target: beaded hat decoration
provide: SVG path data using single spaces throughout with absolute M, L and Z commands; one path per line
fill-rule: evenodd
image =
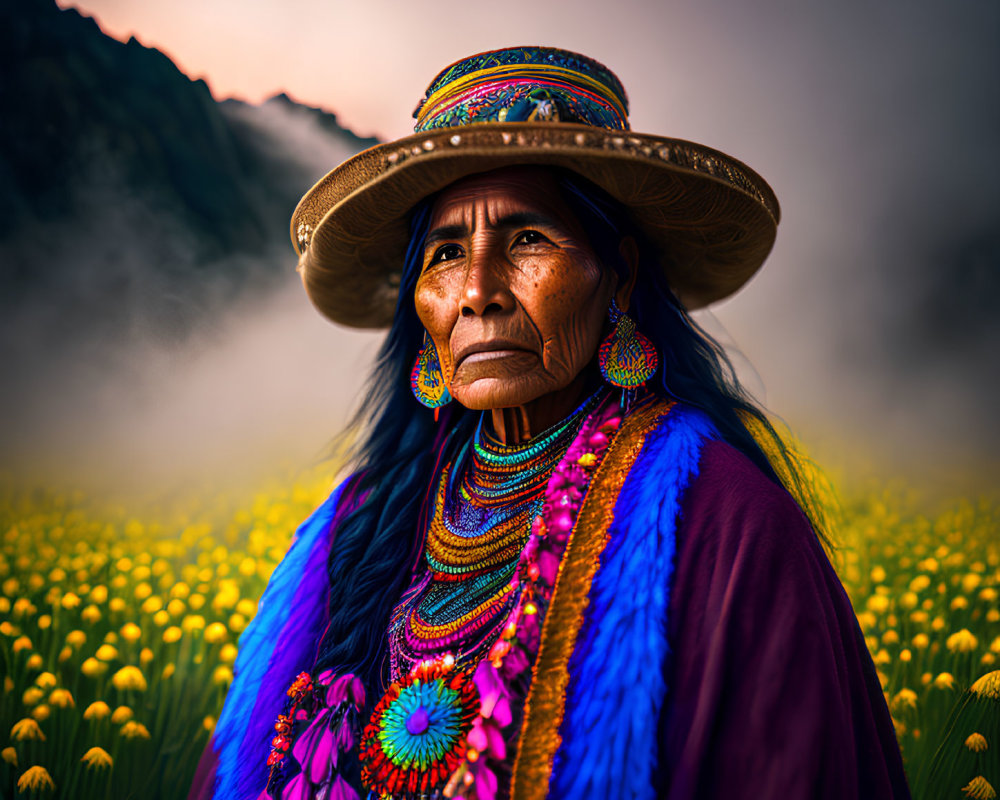
M 629 130 L 627 96 L 619 80 L 605 66 L 583 55 L 547 47 L 513 47 L 475 55 L 452 64 L 435 77 L 415 112 L 415 134 L 360 152 L 331 171 L 304 195 L 292 216 L 291 233 L 305 289 L 316 307 L 332 321 L 353 327 L 378 329 L 392 323 L 409 236 L 408 216 L 414 205 L 466 176 L 515 165 L 540 165 L 572 171 L 598 186 L 625 206 L 656 252 L 658 264 L 676 295 L 690 309 L 700 308 L 736 292 L 760 267 L 773 246 L 780 211 L 772 190 L 762 178 L 739 161 L 703 145 Z

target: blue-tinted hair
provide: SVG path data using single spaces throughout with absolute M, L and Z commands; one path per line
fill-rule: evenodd
M 330 595 L 330 623 L 320 649 L 316 669 L 331 668 L 360 675 L 368 689 L 370 706 L 380 698 L 387 679 L 387 630 L 390 613 L 409 581 L 423 550 L 428 495 L 442 462 L 470 437 L 480 415 L 453 402 L 444 408 L 437 424 L 431 411 L 419 405 L 410 391 L 409 375 L 425 334 L 413 303 L 433 197 L 416 206 L 411 216 L 410 238 L 394 320 L 379 355 L 352 430 L 362 431 L 352 457 L 358 486 L 366 499 L 338 525 L 329 561 Z M 660 365 L 648 388 L 657 393 L 703 410 L 711 419 L 724 440 L 745 454 L 774 482 L 781 483 L 770 462 L 746 427 L 740 415 L 756 418 L 797 481 L 797 473 L 783 443 L 762 412 L 741 389 L 721 347 L 695 325 L 668 286 L 655 253 L 631 221 L 625 209 L 598 188 L 573 173 L 556 171 L 563 198 L 582 224 L 600 261 L 624 278 L 628 268 L 619 250 L 624 236 L 635 239 L 639 253 L 638 276 L 628 312 L 661 353 Z

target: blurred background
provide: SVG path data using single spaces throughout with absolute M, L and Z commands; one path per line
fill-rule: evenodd
M 744 161 L 770 181 L 784 209 L 776 247 L 761 273 L 742 292 L 700 316 L 704 326 L 726 342 L 747 385 L 843 483 L 901 478 L 936 497 L 982 492 L 996 487 L 1000 430 L 995 411 L 1000 342 L 1000 183 L 993 149 L 999 139 L 1000 5 L 968 0 L 827 4 L 771 0 L 747 4 L 724 2 L 439 3 L 188 0 L 165 2 L 5 0 L 0 21 L 0 264 L 0 356 L 5 378 L 0 400 L 0 471 L 46 484 L 148 488 L 207 478 L 238 478 L 280 462 L 306 464 L 321 456 L 353 407 L 379 337 L 329 325 L 310 307 L 297 280 L 286 225 L 296 201 L 314 181 L 354 151 L 411 132 L 411 111 L 440 67 L 471 53 L 513 44 L 542 43 L 583 51 L 612 67 L 629 91 L 633 129 L 707 143 Z
M 705 143 L 748 163 L 771 183 L 784 209 L 776 245 L 762 271 L 737 295 L 697 317 L 725 345 L 745 385 L 798 436 L 828 475 L 806 468 L 837 546 L 830 555 L 854 607 L 892 716 L 915 798 L 995 797 L 1000 784 L 1000 429 L 994 403 L 1000 384 L 1000 176 L 994 151 L 1000 139 L 1000 5 L 979 0 L 683 2 L 506 0 L 502 3 L 276 0 L 0 0 L 0 734 L 0 796 L 183 798 L 232 680 L 239 639 L 297 525 L 327 496 L 340 466 L 330 448 L 355 406 L 381 336 L 334 327 L 310 307 L 295 272 L 287 224 L 297 200 L 321 176 L 355 151 L 410 133 L 412 110 L 439 69 L 474 52 L 520 44 L 547 44 L 585 52 L 612 67 L 630 93 L 633 129 Z

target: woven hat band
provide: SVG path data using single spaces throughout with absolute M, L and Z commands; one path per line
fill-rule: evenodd
M 460 63 L 442 78 L 436 80 L 415 113 L 417 120 L 415 132 L 486 122 L 555 121 L 580 123 L 615 130 L 628 130 L 627 100 L 616 79 L 602 80 L 603 72 L 596 64 L 562 59 L 563 63 L 535 61 L 536 53 L 529 51 L 521 63 L 496 63 L 496 58 L 486 59 L 481 56 Z M 511 51 L 504 51 L 505 61 L 510 61 Z M 548 51 L 557 55 L 562 55 L 561 51 Z M 592 69 L 587 72 L 576 65 Z

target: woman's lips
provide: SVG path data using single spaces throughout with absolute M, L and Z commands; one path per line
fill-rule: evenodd
M 527 352 L 525 349 L 503 348 L 502 349 L 488 350 L 471 353 L 462 359 L 460 366 L 468 365 L 496 359 Z

